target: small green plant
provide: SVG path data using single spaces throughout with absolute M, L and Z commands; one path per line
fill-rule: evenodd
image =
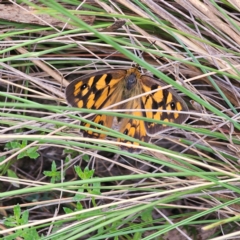
M 55 183 L 55 182 L 60 180 L 61 178 L 61 172 L 59 171 L 57 171 L 57 169 L 55 161 L 52 162 L 51 171 L 44 171 L 43 174 L 48 177 L 51 177 L 51 181 L 49 182 L 54 183 Z
M 82 169 L 78 166 L 73 167 L 75 168 L 76 173 L 77 173 L 79 178 L 83 180 L 86 180 L 92 178 L 94 173 L 94 170 L 90 170 L 86 167 L 83 172 Z
M 102 213 L 100 209 L 97 209 L 93 210 L 89 212 L 82 213 L 76 216 L 76 219 L 80 221 L 80 220 L 85 219 L 89 217 L 96 216 L 100 215 Z M 63 207 L 65 213 L 67 214 L 72 213 L 74 212 L 83 210 L 83 205 L 79 202 L 77 202 L 75 206 L 75 210 L 74 208 L 73 210 L 67 207 Z
M 19 205 L 17 204 L 13 209 L 13 213 L 14 215 L 7 217 L 4 221 L 5 226 L 9 227 L 13 227 L 22 226 L 28 223 L 29 219 L 29 212 L 27 211 L 23 211 L 21 214 L 21 209 Z M 24 228 L 18 230 L 13 234 L 4 237 L 5 240 L 13 240 L 17 238 L 18 237 L 20 237 L 26 240 L 30 240 L 35 239 L 35 240 L 40 239 L 40 238 L 35 228 Z
M 81 194 L 85 189 L 88 193 L 93 194 L 95 194 L 100 195 L 101 193 L 99 189 L 100 187 L 100 183 L 94 183 L 91 185 L 87 184 L 83 184 L 83 186 L 82 187 L 78 189 L 79 194 L 76 194 L 74 198 L 74 200 L 78 201 L 84 198 L 85 198 L 85 196 Z M 94 174 L 94 170 L 90 170 L 86 167 L 82 172 L 82 170 L 79 166 L 75 166 L 75 170 L 79 178 L 83 180 L 91 179 L 92 178 Z M 93 203 L 95 206 L 95 200 L 96 199 L 92 198 Z
M 17 159 L 20 159 L 24 157 L 28 157 L 32 159 L 36 159 L 39 155 L 38 151 L 37 153 L 38 147 L 30 147 L 18 154 Z M 23 140 L 22 142 L 20 141 L 13 141 L 9 142 L 5 145 L 5 149 L 9 150 L 13 149 L 18 150 L 25 148 L 28 144 L 27 140 Z
M 70 156 L 71 158 L 71 159 L 76 157 L 80 155 L 80 154 L 82 154 L 77 151 L 75 151 L 71 149 L 65 149 L 64 152 L 65 154 L 69 154 L 68 155 L 65 160 L 67 162 L 71 161 L 70 160 Z M 83 154 L 82 157 L 83 160 L 87 162 L 89 162 L 90 158 L 88 154 Z

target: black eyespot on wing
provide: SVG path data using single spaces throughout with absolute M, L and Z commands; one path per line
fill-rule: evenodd
M 123 133 L 123 134 L 128 135 L 128 129 L 125 129 Z
M 176 106 L 174 102 L 171 102 L 170 105 L 171 109 L 174 110 L 175 110 Z
M 104 125 L 104 123 L 101 119 L 98 123 L 98 124 L 103 125 Z
M 83 84 L 81 87 L 81 89 L 82 91 L 87 88 L 87 84 Z

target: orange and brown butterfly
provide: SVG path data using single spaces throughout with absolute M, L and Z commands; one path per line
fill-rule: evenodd
M 113 108 L 114 109 L 130 109 L 135 111 L 125 112 L 137 117 L 145 117 L 156 120 L 162 120 L 166 122 L 171 122 L 180 124 L 185 122 L 188 119 L 189 115 L 180 112 L 188 112 L 187 105 L 179 95 L 172 89 L 162 89 L 166 84 L 162 81 L 146 75 L 141 74 L 138 67 L 134 67 L 127 69 L 117 69 L 105 70 L 92 73 L 79 78 L 71 82 L 66 89 L 66 100 L 71 106 L 76 107 L 90 109 L 103 109 L 109 106 L 127 99 L 130 100 Z M 145 142 L 149 142 L 149 138 L 170 127 L 166 125 L 130 118 L 122 118 L 119 131 L 126 135 L 140 140 Z M 113 124 L 114 117 L 101 114 L 97 114 L 87 119 L 91 120 L 95 123 L 111 128 Z M 118 141 L 128 145 L 120 145 L 122 149 L 131 152 L 137 152 L 141 151 L 137 147 L 139 143 L 130 141 L 119 137 Z M 87 130 L 82 132 L 84 137 L 90 137 L 103 139 L 107 136 L 93 131 Z M 131 100 L 132 97 L 152 91 L 155 90 L 154 92 Z M 90 128 L 97 128 L 87 123 L 82 122 L 81 125 Z M 84 112 L 82 116 L 87 115 Z

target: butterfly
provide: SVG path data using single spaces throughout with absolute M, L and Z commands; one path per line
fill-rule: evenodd
M 188 107 L 181 97 L 172 89 L 162 89 L 166 84 L 162 81 L 146 75 L 142 74 L 137 66 L 127 69 L 115 69 L 99 71 L 83 76 L 71 82 L 67 87 L 65 93 L 67 102 L 74 107 L 99 110 L 97 109 L 103 109 L 111 105 L 122 101 L 128 99 L 130 100 L 120 105 L 113 107 L 113 109 L 130 109 L 135 111 L 127 111 L 125 112 L 137 117 L 145 117 L 156 120 L 162 120 L 166 122 L 178 123 L 179 124 L 184 123 L 190 115 L 181 113 L 183 111 L 188 113 Z M 120 125 L 119 132 L 123 134 L 140 140 L 145 142 L 149 142 L 150 138 L 158 133 L 170 128 L 170 127 L 164 124 L 154 123 L 132 118 L 123 118 Z M 88 119 L 95 123 L 99 124 L 106 127 L 111 128 L 113 124 L 114 117 L 101 114 L 96 114 Z M 120 137 L 118 141 L 128 145 L 120 145 L 121 149 L 130 152 L 139 152 L 138 142 L 130 141 Z M 106 134 L 102 133 L 98 133 L 91 130 L 83 130 L 83 137 L 91 137 L 101 139 L 105 138 Z M 81 125 L 93 129 L 102 129 L 82 121 Z M 151 91 L 155 89 L 155 92 L 147 94 L 138 98 L 132 99 L 129 98 Z M 87 113 L 81 113 L 82 117 Z

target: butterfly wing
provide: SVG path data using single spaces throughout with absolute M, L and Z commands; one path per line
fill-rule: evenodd
M 188 117 L 188 114 L 178 113 L 181 111 L 188 111 L 187 105 L 182 99 L 174 90 L 170 89 L 162 89 L 162 87 L 168 85 L 160 81 L 151 77 L 142 74 L 139 78 L 136 74 L 138 80 L 138 84 L 136 86 L 136 90 L 134 90 L 134 96 L 140 94 L 149 92 L 153 90 L 157 90 L 157 91 L 130 101 L 126 104 L 125 108 L 135 110 L 135 111 L 128 113 L 140 118 L 141 116 L 156 120 L 161 120 L 167 122 L 182 123 L 186 121 Z M 126 135 L 140 140 L 145 142 L 149 141 L 150 137 L 169 129 L 169 126 L 163 124 L 159 124 L 136 119 L 128 119 L 124 118 L 122 122 L 120 132 Z M 118 141 L 122 142 L 127 144 L 127 146 L 122 144 L 121 149 L 126 150 L 129 152 L 139 152 L 139 148 L 134 147 L 139 145 L 139 143 L 132 141 L 127 140 L 123 138 L 119 138 Z M 148 111 L 142 111 L 141 109 L 146 110 Z
M 144 121 L 137 119 L 133 118 L 129 119 L 130 118 L 124 118 L 121 123 L 120 132 L 130 137 L 132 137 L 138 139 L 142 141 L 147 142 L 149 141 L 149 137 L 146 130 Z M 127 113 L 130 114 L 136 117 L 142 117 L 143 115 L 142 111 L 140 110 L 143 108 L 141 98 L 136 98 L 138 99 L 130 100 L 126 105 L 126 109 L 133 109 L 137 110 L 135 111 Z M 120 146 L 122 150 L 125 150 L 132 153 L 135 152 L 139 152 L 139 149 L 134 147 L 139 145 L 139 143 L 124 139 L 125 138 L 119 138 L 118 141 L 124 143 L 125 143 L 129 146 L 123 145 Z
M 91 109 L 102 109 L 107 107 L 122 100 L 122 91 L 121 91 L 123 79 L 126 74 L 126 70 L 103 70 L 96 73 L 86 75 L 80 78 L 75 80 L 68 85 L 66 89 L 66 98 L 68 103 L 74 107 L 84 108 Z M 94 122 L 106 127 L 112 127 L 113 117 L 100 114 L 98 114 L 88 118 Z M 83 132 L 84 136 L 92 136 L 96 138 L 105 138 L 105 134 L 101 134 L 91 130 L 87 130 Z M 81 125 L 90 128 L 97 128 L 88 123 L 81 122 Z M 81 114 L 86 116 L 86 113 Z
M 142 75 L 140 80 L 141 84 L 142 91 L 143 93 L 158 89 L 160 90 L 145 96 L 141 97 L 142 106 L 147 110 L 153 110 L 151 111 L 147 111 L 143 112 L 143 116 L 148 117 L 146 118 L 157 120 L 161 120 L 166 122 L 183 123 L 188 119 L 189 115 L 184 113 L 174 112 L 172 111 L 188 111 L 188 108 L 186 104 L 178 94 L 172 89 L 160 89 L 164 86 L 166 86 L 166 84 L 158 80 L 148 76 Z M 160 132 L 167 130 L 169 126 L 146 121 L 144 124 L 147 132 L 149 136 L 153 136 Z M 168 112 L 160 112 L 163 110 Z

